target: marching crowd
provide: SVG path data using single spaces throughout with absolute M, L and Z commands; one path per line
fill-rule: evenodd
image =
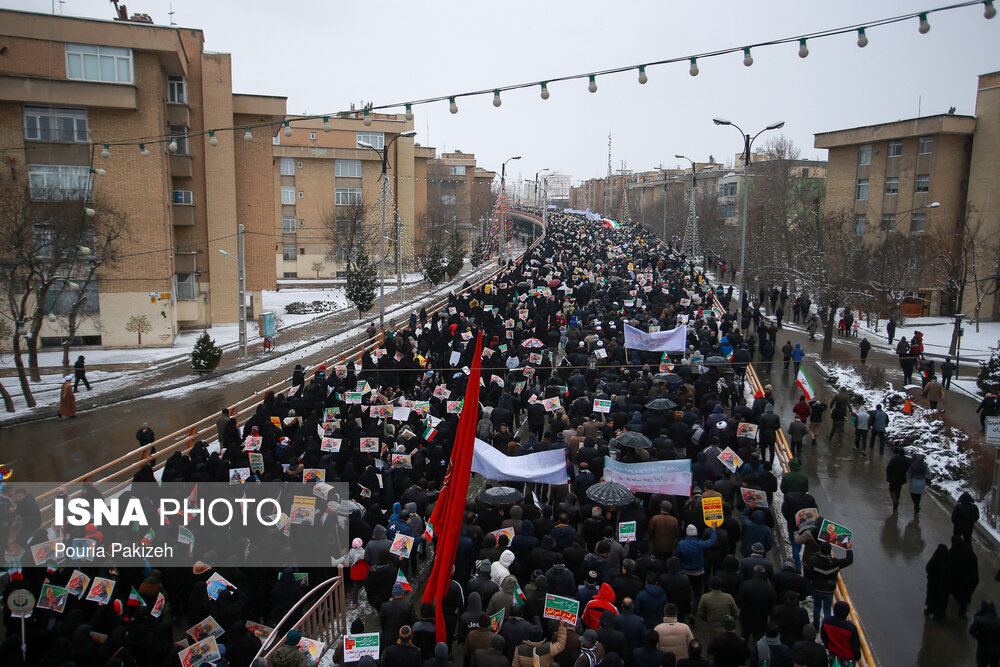
M 322 520 L 346 526 L 351 544 L 342 561 L 351 582 L 350 605 L 375 612 L 354 619 L 351 633 L 379 632 L 380 658 L 362 657 L 358 667 L 469 667 L 827 666 L 834 657 L 844 665 L 861 657 L 860 639 L 846 602 L 833 602 L 838 575 L 855 557 L 820 531 L 823 516 L 796 457 L 781 477 L 772 472 L 778 420 L 770 391 L 748 398 L 742 392 L 749 318 L 713 309 L 711 289 L 702 274 L 641 229 L 607 228 L 574 215 L 554 214 L 539 245 L 485 288 L 451 295 L 447 309 L 437 313 L 415 312 L 402 330 L 385 334 L 381 350 L 355 365 L 296 370 L 290 395 L 269 395 L 241 428 L 228 413 L 219 416 L 221 454 L 203 442 L 168 460 L 161 480 L 189 483 L 230 480 L 230 470 L 248 466 L 247 437 L 259 437 L 263 466 L 252 475 L 263 481 L 301 481 L 304 469 L 324 469 L 326 481 L 349 484 L 349 497 L 329 498 Z M 93 568 L 89 573 L 119 582 L 108 605 L 71 597 L 63 611 L 37 610 L 25 625 L 26 658 L 22 658 L 21 622 L 5 609 L 6 638 L 0 646 L 0 665 L 177 666 L 183 631 L 211 616 L 219 626 L 217 667 L 249 665 L 261 646 L 262 625 L 273 629 L 309 588 L 337 573 L 331 568 L 270 568 L 255 567 L 251 555 L 221 559 L 196 538 L 191 568 Z M 446 641 L 437 643 L 434 607 L 414 604 L 422 565 L 435 554 L 433 531 L 426 524 L 442 489 L 478 333 L 484 346 L 477 437 L 511 458 L 552 449 L 566 451 L 568 485 L 515 485 L 519 500 L 499 504 L 477 490 L 467 504 L 450 586 L 442 602 Z M 639 493 L 622 505 L 603 503 L 587 494 L 601 480 L 608 455 L 624 463 L 691 460 L 691 496 Z M 662 353 L 624 348 L 625 324 L 647 332 L 686 327 L 686 349 Z M 66 584 L 71 569 L 52 565 L 9 571 L 4 600 L 16 589 Z M 278 667 L 306 665 L 298 633 L 281 624 L 281 646 L 270 662 Z M 575 624 L 545 618 L 547 594 L 579 602 Z M 795 456 L 823 410 L 811 409 L 791 438 Z M 403 422 L 381 417 L 370 407 L 381 404 L 417 406 Z M 329 436 L 341 442 L 338 451 L 322 451 L 326 408 L 340 410 Z M 702 503 L 720 497 L 724 508 L 721 525 L 706 524 Z M 408 559 L 390 548 L 399 533 L 415 540 Z M 205 584 L 215 572 L 230 584 L 212 600 Z M 995 611 L 978 635 L 984 643 L 997 642 Z M 635 541 L 618 542 L 619 523 L 635 521 Z M 378 438 L 379 451 L 361 452 L 361 438 Z M 361 382 L 368 387 L 360 404 L 346 402 Z M 13 513 L 28 513 L 31 500 L 13 501 Z M 157 618 L 150 613 L 161 593 L 167 604 Z M 407 468 L 391 464 L 395 453 L 408 454 Z M 607 412 L 596 412 L 595 400 L 611 401 Z M 173 535 L 156 535 L 155 541 L 177 544 Z M 792 347 L 784 360 L 801 363 Z M 872 449 L 880 418 L 873 415 Z M 341 643 L 334 660 L 345 664 Z M 149 466 L 136 479 L 151 480 Z

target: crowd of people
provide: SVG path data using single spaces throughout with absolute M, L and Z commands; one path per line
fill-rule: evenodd
M 268 395 L 241 428 L 233 415 L 219 415 L 219 448 L 202 443 L 169 459 L 160 480 L 186 483 L 229 481 L 231 470 L 248 466 L 247 438 L 259 436 L 263 467 L 252 475 L 262 481 L 301 481 L 305 469 L 324 469 L 326 481 L 349 484 L 349 496 L 329 499 L 321 521 L 346 526 L 351 546 L 341 561 L 350 580 L 349 604 L 358 611 L 351 633 L 379 632 L 380 664 L 395 667 L 512 667 L 827 666 L 834 657 L 845 665 L 861 656 L 860 638 L 846 602 L 833 600 L 839 571 L 852 565 L 855 556 L 820 529 L 824 516 L 795 457 L 784 475 L 775 475 L 775 434 L 780 427 L 769 386 L 757 396 L 744 395 L 743 377 L 753 315 L 726 312 L 731 292 L 715 294 L 699 269 L 639 228 L 610 228 L 575 215 L 553 214 L 541 243 L 484 288 L 452 294 L 441 313 L 415 312 L 401 330 L 383 333 L 382 348 L 353 365 L 296 369 L 289 394 Z M 108 564 L 83 571 L 118 582 L 108 604 L 71 596 L 62 611 L 39 609 L 25 623 L 26 658 L 22 658 L 21 621 L 5 610 L 6 639 L 0 646 L 0 665 L 177 666 L 182 632 L 211 616 L 220 627 L 218 667 L 248 666 L 261 647 L 262 625 L 274 628 L 309 588 L 337 573 L 336 568 L 255 568 L 251 550 L 224 558 L 200 545 L 191 568 L 117 568 Z M 522 501 L 500 505 L 483 496 L 478 482 L 467 503 L 450 586 L 442 602 L 446 642 L 437 642 L 434 607 L 417 604 L 422 566 L 435 556 L 434 536 L 427 525 L 446 475 L 477 336 L 483 345 L 480 403 L 476 436 L 509 457 L 556 449 L 566 451 L 568 485 L 520 487 Z M 620 507 L 595 502 L 587 491 L 601 480 L 608 456 L 624 463 L 691 460 L 691 495 L 640 493 Z M 686 327 L 686 349 L 655 353 L 624 348 L 624 325 L 650 332 Z M 66 584 L 73 570 L 55 565 L 10 570 L 4 600 L 16 589 Z M 281 624 L 276 667 L 300 667 L 308 661 L 297 636 Z M 546 618 L 543 611 L 548 593 L 580 602 L 576 625 Z M 705 523 L 703 502 L 721 497 L 724 510 L 720 526 Z M 395 422 L 371 405 L 412 406 L 407 419 Z M 393 539 L 401 533 L 414 539 L 409 558 L 391 552 Z M 815 439 L 823 411 L 813 404 L 802 423 Z M 206 582 L 217 572 L 229 583 L 213 600 Z M 618 542 L 619 523 L 635 521 L 635 541 Z M 322 451 L 323 433 L 341 442 L 338 451 Z M 361 452 L 361 438 L 379 440 L 377 452 Z M 989 621 L 977 618 L 980 636 L 992 642 Z M 642 434 L 638 445 L 620 446 L 624 433 Z M 359 404 L 346 399 L 361 386 L 367 387 Z M 156 535 L 156 542 L 179 545 L 174 535 Z M 158 617 L 151 613 L 161 593 L 166 603 Z M 608 412 L 596 412 L 595 400 L 610 400 Z M 151 481 L 152 466 L 146 466 L 136 480 Z M 338 408 L 338 419 L 327 423 L 327 408 Z M 394 454 L 407 454 L 406 464 L 393 466 Z M 22 499 L 12 511 L 25 512 L 31 501 Z

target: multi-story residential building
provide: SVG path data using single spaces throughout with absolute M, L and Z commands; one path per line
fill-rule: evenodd
M 271 225 L 275 239 L 273 262 L 278 279 L 342 277 L 350 254 L 364 245 L 373 261 L 381 247 L 367 247 L 381 236 L 382 151 L 388 145 L 387 175 L 389 191 L 386 210 L 386 234 L 391 240 L 385 254 L 395 262 L 395 239 L 399 236 L 403 266 L 411 267 L 419 233 L 414 223 L 426 213 L 426 182 L 429 157 L 433 156 L 433 149 L 420 147 L 412 137 L 399 137 L 401 133 L 413 130 L 413 122 L 402 115 L 370 114 L 370 125 L 365 125 L 362 114 L 289 122 L 290 137 L 284 129 L 273 137 L 273 221 Z M 376 150 L 361 146 L 359 142 L 372 146 Z
M 136 345 L 137 333 L 125 329 L 130 318 L 144 320 L 142 345 L 170 345 L 179 330 L 238 321 L 237 230 L 242 223 L 246 230 L 247 289 L 254 297 L 250 308 L 258 312 L 260 290 L 274 286 L 273 219 L 276 193 L 272 171 L 272 137 L 277 127 L 256 127 L 263 123 L 280 123 L 285 113 L 285 98 L 233 94 L 231 56 L 205 51 L 203 31 L 128 21 L 106 21 L 0 10 L 4 36 L 0 62 L 0 151 L 13 188 L 27 189 L 31 200 L 40 204 L 55 198 L 81 212 L 91 208 L 98 217 L 113 211 L 128 220 L 117 250 L 121 258 L 112 265 L 100 265 L 77 335 L 86 343 L 113 346 Z M 65 334 L 65 316 L 59 298 L 45 307 L 50 313 L 39 332 L 42 345 L 58 345 Z M 36 229 L 36 240 L 45 238 L 46 230 Z
M 436 157 L 427 163 L 427 200 L 425 230 L 420 246 L 423 251 L 431 238 L 441 239 L 441 233 L 459 233 L 463 248 L 471 248 L 478 238 L 484 221 L 489 218 L 494 202 L 492 186 L 496 173 L 476 166 L 476 155 L 456 150 Z
M 828 214 L 845 214 L 853 217 L 855 233 L 867 243 L 875 244 L 892 232 L 920 236 L 933 246 L 946 237 L 960 244 L 970 173 L 970 158 L 978 120 L 972 116 L 943 114 L 815 134 L 815 147 L 830 150 L 825 207 Z M 904 286 L 910 294 L 903 306 L 905 313 L 912 316 L 924 314 L 945 315 L 952 314 L 959 305 L 937 281 L 931 266 L 925 266 L 913 285 Z

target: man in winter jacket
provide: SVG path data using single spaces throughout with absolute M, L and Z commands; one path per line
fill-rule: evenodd
M 716 529 L 711 527 L 708 539 L 699 539 L 696 525 L 688 525 L 686 529 L 686 537 L 678 543 L 676 554 L 681 563 L 682 572 L 689 577 L 696 596 L 700 594 L 703 588 L 703 579 L 705 563 L 705 551 L 716 544 L 718 537 Z
M 661 621 L 663 609 L 667 602 L 667 595 L 657 582 L 658 578 L 656 572 L 649 570 L 646 574 L 646 584 L 636 597 L 636 613 L 642 617 L 647 628 L 652 629 Z
M 419 650 L 412 644 L 412 628 L 408 625 L 404 625 L 398 630 L 398 641 L 382 650 L 380 663 L 397 667 L 421 667 L 423 662 Z
M 870 415 L 862 403 L 855 414 L 855 440 L 854 447 L 857 451 L 859 448 L 862 453 L 867 453 L 867 447 L 868 433 L 870 426 Z
M 794 664 L 803 667 L 828 667 L 829 662 L 825 648 L 816 642 L 817 629 L 810 623 L 803 625 L 802 632 L 803 639 L 795 643 L 792 648 Z
M 734 598 L 729 594 L 721 590 L 721 580 L 717 577 L 713 577 L 710 582 L 710 591 L 701 597 L 697 611 L 697 617 L 708 625 L 710 638 L 724 632 L 724 620 L 727 616 L 736 618 L 740 613 Z
M 883 456 L 886 438 L 886 433 L 889 423 L 889 417 L 882 409 L 880 403 L 870 415 L 871 441 L 871 447 L 874 453 L 874 448 L 876 437 L 879 441 L 879 454 Z
M 276 667 L 306 667 L 308 661 L 304 653 L 298 649 L 298 644 L 301 640 L 301 633 L 297 630 L 290 630 L 287 634 L 284 644 L 277 650 L 272 660 L 272 664 Z M 418 660 L 415 667 L 419 667 L 419 662 Z M 419 660 L 419 652 L 416 653 Z
M 667 500 L 662 500 L 660 504 L 660 513 L 650 519 L 647 525 L 647 534 L 649 538 L 650 548 L 657 557 L 664 559 L 673 555 L 679 528 L 678 519 L 671 514 L 672 504 Z
M 663 652 L 672 652 L 680 660 L 688 657 L 688 643 L 695 638 L 689 626 L 677 620 L 677 609 L 674 604 L 669 603 L 665 606 L 663 622 L 657 625 L 654 629 L 659 636 L 658 649 Z
M 617 616 L 619 610 L 614 606 L 615 596 L 613 590 L 608 583 L 602 583 L 597 594 L 593 599 L 586 603 L 582 613 L 581 620 L 582 625 L 587 629 L 597 630 L 601 624 L 601 620 L 605 612 L 610 612 Z
M 528 639 L 515 649 L 511 667 L 551 667 L 555 658 L 565 649 L 567 632 L 566 625 L 560 622 L 554 641 L 545 641 L 542 630 L 536 626 L 530 631 Z
M 850 611 L 850 605 L 844 601 L 839 601 L 834 605 L 832 617 L 825 618 L 821 629 L 821 639 L 829 654 L 841 661 L 850 660 L 855 660 L 861 657 L 860 637 L 857 628 L 848 618 Z
M 804 350 L 801 348 L 800 344 L 796 343 L 791 353 L 791 356 L 793 364 L 793 369 L 796 376 L 798 375 L 801 364 L 805 354 Z
M 813 625 L 819 627 L 820 619 L 829 617 L 838 575 L 841 570 L 851 565 L 854 559 L 852 550 L 848 549 L 845 558 L 833 558 L 831 545 L 823 541 L 820 545 L 820 551 L 805 565 L 805 575 L 812 585 L 814 602 Z
M 980 517 L 979 510 L 969 493 L 963 491 L 953 511 L 951 518 L 954 528 L 953 534 L 960 537 L 967 543 L 971 543 L 972 533 L 975 525 L 978 521 Z
M 490 649 L 477 649 L 473 655 L 470 667 L 509 667 L 510 663 L 504 654 L 505 642 L 504 638 L 499 635 L 494 635 L 491 639 Z
M 784 368 L 786 371 L 789 367 L 789 364 L 791 360 L 792 355 L 793 347 L 790 341 L 786 341 L 786 343 L 782 346 L 781 351 L 783 356 Z
M 811 413 L 810 413 L 808 429 L 812 445 L 815 446 L 817 443 L 823 415 L 828 406 L 817 398 L 813 398 L 810 402 Z
M 752 546 L 756 543 L 762 544 L 765 552 L 769 551 L 774 542 L 772 530 L 765 524 L 765 514 L 762 510 L 751 507 L 746 507 L 741 514 L 742 535 L 741 540 L 741 552 L 744 557 L 750 556 L 752 552 Z
M 889 491 L 892 502 L 893 513 L 897 511 L 901 490 L 907 479 L 907 472 L 910 465 L 910 460 L 905 454 L 903 448 L 895 448 L 894 455 L 887 465 L 886 470 L 886 480 L 889 486 Z
M 781 429 L 780 418 L 773 410 L 773 405 L 769 403 L 764 405 L 763 413 L 759 419 L 759 427 L 760 447 L 762 451 L 762 457 L 766 457 L 768 462 L 768 468 L 773 465 L 775 454 L 775 448 L 776 434 Z

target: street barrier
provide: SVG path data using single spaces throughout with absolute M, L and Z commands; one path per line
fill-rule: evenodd
M 336 642 L 347 633 L 346 600 L 343 567 L 340 567 L 338 576 L 326 580 L 309 591 L 295 604 L 275 626 L 274 630 L 263 643 L 253 660 L 263 657 L 268 665 L 277 651 L 283 645 L 285 638 L 290 630 L 298 630 L 302 636 L 325 644 L 323 653 L 335 648 Z M 323 654 L 315 656 L 316 663 L 320 662 Z M 288 626 L 289 621 L 298 616 L 298 620 Z

